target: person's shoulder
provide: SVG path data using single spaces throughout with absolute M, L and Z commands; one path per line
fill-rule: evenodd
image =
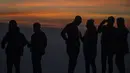
M 65 26 L 68 27 L 72 26 L 73 23 L 69 23 Z
M 35 33 L 31 36 L 41 36 L 41 37 L 45 36 L 45 35 L 44 31 L 41 30 L 40 32 L 36 33 Z
M 21 37 L 25 37 L 23 33 L 19 32 L 19 34 Z
M 6 36 L 10 36 L 12 34 L 10 32 L 6 32 L 5 35 Z
M 39 32 L 43 35 L 45 35 L 45 32 L 43 31 Z
M 67 30 L 69 29 L 67 28 L 70 28 L 72 23 L 69 23 L 65 25 L 64 29 Z

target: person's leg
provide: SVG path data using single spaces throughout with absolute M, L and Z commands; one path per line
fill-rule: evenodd
M 93 57 L 91 61 L 91 65 L 92 67 L 93 73 L 96 73 L 96 66 L 95 61 L 95 57 Z
M 106 53 L 102 51 L 101 55 L 101 59 L 102 69 L 102 73 L 106 73 L 106 63 L 107 57 Z
M 90 59 L 85 55 L 84 54 L 85 64 L 86 73 L 90 73 Z
M 37 63 L 38 61 L 37 66 L 38 70 L 37 68 L 38 71 L 36 72 L 41 73 L 42 73 L 41 62 L 42 55 L 41 57 L 41 54 L 38 58 L 37 56 Z
M 33 73 L 37 73 L 37 65 L 36 61 L 37 63 L 36 58 L 36 56 L 33 52 L 31 58 L 32 56 L 32 60 L 33 70 Z
M 109 68 L 108 66 L 109 69 L 108 70 L 109 72 L 107 73 L 113 73 L 113 54 L 109 54 L 108 57 L 108 64 Z
M 69 55 L 69 62 L 68 73 L 73 73 L 77 63 L 77 59 L 78 55 Z
M 15 58 L 14 56 L 14 61 L 15 71 L 16 73 L 20 73 L 20 60 L 21 56 L 16 56 Z
M 69 73 L 74 73 L 74 70 L 76 66 L 77 62 L 77 58 L 79 54 L 79 47 L 76 47 L 72 45 L 67 47 L 67 51 L 69 58 L 68 72 Z
M 122 53 L 117 53 L 116 55 L 115 62 L 119 71 L 119 73 L 125 73 L 125 67 L 124 58 L 124 54 Z
M 7 64 L 7 73 L 12 73 L 13 62 L 12 57 L 11 55 L 7 55 L 7 62 L 6 60 Z

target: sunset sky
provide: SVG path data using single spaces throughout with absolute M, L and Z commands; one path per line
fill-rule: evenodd
M 80 15 L 83 19 L 83 24 L 85 24 L 86 20 L 90 18 L 96 19 L 95 20 L 96 24 L 100 24 L 98 23 L 105 18 L 109 17 L 107 16 L 123 17 L 127 20 L 127 24 L 129 23 L 130 17 L 130 0 L 0 0 L 0 22 L 7 22 L 11 19 L 13 19 L 17 20 L 19 24 L 25 24 L 23 25 L 31 24 L 38 21 L 44 25 L 53 26 L 61 26 L 67 23 L 72 21 L 72 20 L 76 15 Z

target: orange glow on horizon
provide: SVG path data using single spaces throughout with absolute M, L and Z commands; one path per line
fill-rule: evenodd
M 65 24 L 73 20 L 76 15 L 80 15 L 83 19 L 83 23 L 85 23 L 86 20 L 90 18 L 92 18 L 96 20 L 96 24 L 100 24 L 98 23 L 103 19 L 107 18 L 109 16 L 114 16 L 115 18 L 119 17 L 123 17 L 127 19 L 128 20 L 130 19 L 130 4 L 129 6 L 130 1 L 128 0 L 97 0 L 61 0 L 28 0 L 24 1 L 24 0 L 19 1 L 13 0 L 15 1 L 6 1 L 2 3 L 2 1 L 0 1 L 0 21 L 4 21 L 6 22 L 12 19 L 15 19 L 20 22 L 18 23 L 28 24 L 32 24 L 31 20 L 32 21 L 36 21 L 43 22 L 43 24 L 51 24 L 58 25 Z M 126 23 L 130 22 L 130 21 L 126 21 L 128 22 Z

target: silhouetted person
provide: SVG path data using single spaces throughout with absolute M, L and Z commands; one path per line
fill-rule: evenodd
M 12 68 L 14 64 L 16 70 L 15 72 L 17 73 L 20 73 L 20 60 L 22 55 L 23 57 L 23 50 L 24 46 L 28 43 L 25 37 L 20 31 L 19 27 L 17 27 L 17 24 L 15 20 L 11 20 L 9 23 L 9 29 L 5 36 L 4 37 L 1 43 L 1 47 L 6 50 L 7 64 L 7 73 L 12 73 Z M 6 45 L 7 43 L 7 47 Z
M 97 32 L 96 28 L 94 24 L 94 20 L 92 19 L 90 19 L 88 20 L 86 25 L 87 29 L 82 39 L 83 45 L 83 51 L 85 59 L 86 73 L 90 73 L 90 64 L 92 67 L 93 73 L 96 73 L 96 69 L 95 60 L 97 52 Z
M 101 33 L 102 33 L 101 38 L 101 54 L 102 68 L 102 73 L 105 73 L 106 71 L 106 62 L 108 58 L 108 62 L 109 68 L 108 66 L 109 70 L 108 68 L 109 73 L 112 73 L 113 71 L 113 57 L 115 49 L 115 43 L 116 45 L 115 40 L 115 36 L 116 28 L 112 25 L 114 25 L 115 19 L 113 16 L 110 16 L 110 18 L 109 16 L 107 20 L 103 20 L 99 26 L 98 28 L 98 32 Z M 106 23 L 107 21 L 107 25 L 103 25 Z
M 30 51 L 31 49 L 32 59 L 33 69 L 33 73 L 42 73 L 41 63 L 41 59 L 42 57 L 45 53 L 45 49 L 47 45 L 47 38 L 45 34 L 41 29 L 41 27 L 40 23 L 34 23 L 33 25 L 33 29 L 34 33 L 31 37 L 31 40 L 30 49 L 31 47 Z
M 74 73 L 74 70 L 77 62 L 77 58 L 80 50 L 80 32 L 78 28 L 78 27 L 82 21 L 82 18 L 80 16 L 76 16 L 73 22 L 68 24 L 67 25 L 62 31 L 61 34 L 62 38 L 65 40 L 67 47 L 67 53 L 69 57 L 69 60 L 68 73 Z
M 125 21 L 124 18 L 117 18 L 117 23 L 118 29 L 117 27 L 117 31 L 116 35 L 117 33 L 116 40 L 117 38 L 117 43 L 116 56 L 115 60 L 118 70 L 119 68 L 119 73 L 125 73 L 125 66 L 124 59 L 125 53 L 126 55 L 129 51 L 127 39 L 129 31 L 128 30 L 125 25 Z

